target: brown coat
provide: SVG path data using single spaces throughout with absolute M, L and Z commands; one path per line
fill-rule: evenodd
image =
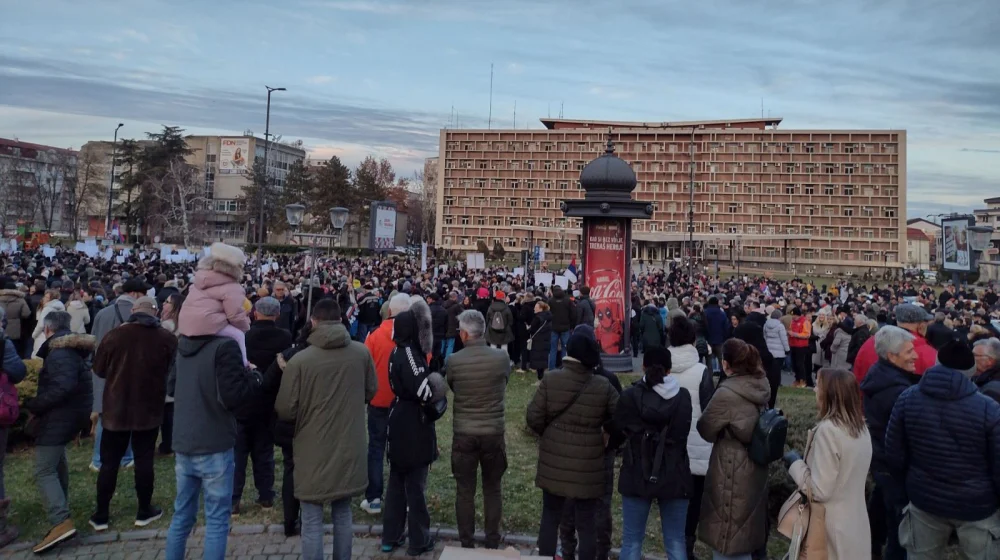
M 158 428 L 162 422 L 168 373 L 174 360 L 177 347 L 177 338 L 169 331 L 161 327 L 157 319 L 145 314 L 135 314 L 125 323 L 107 333 L 98 346 L 92 369 L 96 375 L 106 380 L 102 401 L 103 405 L 102 422 L 104 429 L 115 431 L 140 431 Z
M 26 301 L 24 293 L 19 290 L 13 289 L 0 290 L 0 303 L 5 309 L 7 320 L 7 327 L 5 333 L 7 337 L 15 341 L 20 340 L 22 336 L 22 321 L 29 318 L 31 314 L 30 307 Z
M 767 488 L 768 468 L 757 464 L 750 460 L 747 447 L 762 407 L 767 405 L 770 393 L 767 378 L 738 375 L 726 379 L 719 387 L 698 421 L 698 432 L 706 441 L 714 444 L 706 477 L 698 533 L 699 539 L 715 550 L 725 555 L 749 554 L 765 544 L 768 494 Z
M 527 425 L 540 436 L 536 484 L 540 488 L 558 496 L 581 499 L 599 498 L 604 494 L 605 482 L 604 455 L 605 448 L 603 428 L 609 426 L 618 401 L 618 394 L 607 379 L 574 360 L 568 358 L 563 360 L 563 367 L 545 375 L 526 411 Z M 586 388 L 571 408 L 556 421 L 551 420 L 567 407 L 580 388 L 586 384 Z

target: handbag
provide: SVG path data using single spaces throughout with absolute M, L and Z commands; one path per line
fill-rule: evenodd
M 526 344 L 527 350 L 532 351 L 532 343 L 534 338 L 548 323 L 548 321 L 544 321 L 537 331 L 529 338 Z
M 813 501 L 810 488 L 806 483 L 804 491 L 797 489 L 782 506 L 779 513 L 778 532 L 790 539 L 791 543 L 784 560 L 827 560 L 827 541 L 825 529 L 825 505 Z M 806 460 L 808 460 L 813 440 L 814 431 L 810 431 L 806 448 Z

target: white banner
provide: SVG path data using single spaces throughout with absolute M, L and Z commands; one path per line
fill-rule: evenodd
M 242 174 L 247 172 L 248 168 L 248 162 L 253 157 L 250 153 L 250 139 L 245 136 L 240 138 L 222 138 L 218 160 L 219 162 L 219 172 L 222 174 Z

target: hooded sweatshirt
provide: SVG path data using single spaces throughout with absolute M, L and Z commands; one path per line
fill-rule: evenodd
M 701 361 L 697 350 L 693 345 L 684 345 L 669 348 L 671 356 L 671 372 L 667 378 L 676 380 L 680 386 L 690 392 L 692 410 L 690 430 L 687 441 L 687 447 L 692 476 L 704 476 L 707 471 L 712 450 L 712 444 L 705 441 L 698 432 L 697 424 L 702 412 L 703 397 L 700 393 L 701 384 L 704 378 L 706 367 Z
M 84 302 L 79 300 L 69 301 L 65 308 L 71 317 L 71 323 L 70 330 L 76 334 L 86 334 L 86 325 L 90 323 L 90 310 Z

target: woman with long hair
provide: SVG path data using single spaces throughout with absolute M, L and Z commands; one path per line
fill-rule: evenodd
M 166 298 L 160 310 L 160 325 L 174 335 L 179 336 L 177 331 L 179 314 L 185 298 L 181 293 L 173 293 Z M 161 440 L 158 450 L 161 455 L 172 455 L 172 435 L 174 408 L 174 397 L 168 393 L 165 400 L 163 419 L 161 425 Z
M 741 340 L 733 338 L 726 341 L 722 347 L 722 367 L 726 375 L 697 423 L 698 433 L 713 446 L 706 478 L 698 531 L 699 539 L 713 549 L 714 560 L 751 560 L 751 554 L 765 545 L 767 536 L 767 490 L 768 468 L 750 460 L 748 447 L 762 408 L 767 405 L 770 394 L 770 387 L 757 349 Z
M 536 371 L 538 381 L 542 381 L 548 362 L 551 342 L 550 338 L 552 317 L 549 306 L 546 302 L 539 300 L 534 305 L 534 313 L 532 321 L 527 331 L 527 340 L 526 344 L 531 343 L 528 351 L 530 367 Z
M 824 506 L 827 553 L 828 560 L 862 560 L 871 558 L 871 537 L 865 497 L 865 485 L 872 457 L 872 442 L 865 421 L 860 394 L 853 373 L 843 369 L 823 368 L 818 373 L 816 394 L 819 422 L 808 434 L 805 459 L 794 451 L 785 454 L 785 464 L 797 486 L 815 502 Z

